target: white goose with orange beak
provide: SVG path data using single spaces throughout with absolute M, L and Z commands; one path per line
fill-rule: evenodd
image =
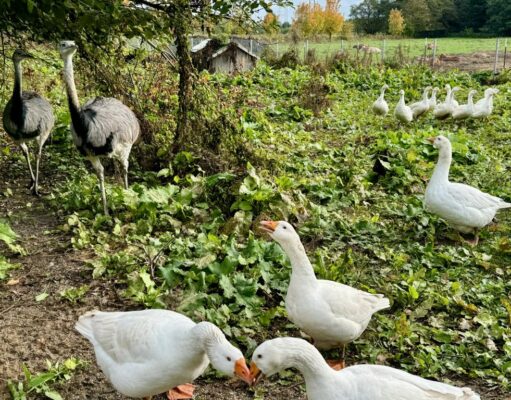
M 371 294 L 337 282 L 326 280 L 318 280 L 298 235 L 291 224 L 285 221 L 261 221 L 261 229 L 269 233 L 272 238 L 279 243 L 290 259 L 292 268 L 291 278 L 285 301 L 286 308 L 289 319 L 308 335 L 312 337 L 315 346 L 321 349 L 329 349 L 341 346 L 341 361 L 332 365 L 336 369 L 344 368 L 345 364 L 344 360 L 345 346 L 359 337 L 367 327 L 374 313 L 390 306 L 389 300 L 380 294 Z
M 165 310 L 144 310 L 127 312 L 105 312 L 95 311 L 87 313 L 80 317 L 75 328 L 93 344 L 98 364 L 115 389 L 124 395 L 130 397 L 149 399 L 154 395 L 167 392 L 168 400 L 189 399 L 193 397 L 193 385 L 188 383 L 200 376 L 211 362 L 214 368 L 229 376 L 237 376 L 250 385 L 252 379 L 244 358 L 241 352 L 227 341 L 222 331 L 212 323 L 206 322 L 195 323 L 183 314 Z
M 502 209 L 511 208 L 511 204 L 502 199 L 483 192 L 476 188 L 468 185 L 449 181 L 449 172 L 452 159 L 452 147 L 448 138 L 440 135 L 428 139 L 433 146 L 439 150 L 439 158 L 425 192 L 424 205 L 427 210 L 439 216 L 445 220 L 455 229 L 464 233 L 474 233 L 475 237 L 469 243 L 475 246 L 478 242 L 478 230 L 491 223 L 497 212 Z
M 439 382 L 428 380 L 394 368 L 380 365 L 357 365 L 346 368 L 340 371 L 335 371 L 329 367 L 318 351 L 310 344 L 302 339 L 294 338 L 277 338 L 265 342 L 258 346 L 252 355 L 251 370 L 255 384 L 264 375 L 269 376 L 288 368 L 294 368 L 300 371 L 305 379 L 308 400 L 480 400 L 480 396 L 468 387 L 461 388 Z

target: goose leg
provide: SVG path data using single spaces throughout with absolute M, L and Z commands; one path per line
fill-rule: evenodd
M 29 188 L 32 188 L 35 182 L 35 178 L 33 172 L 30 161 L 28 146 L 27 147 L 26 143 L 21 143 L 20 146 L 25 156 L 25 158 L 27 162 L 31 178 L 31 182 Z
M 184 384 L 175 387 L 168 392 L 167 395 L 168 400 L 174 400 L 189 399 L 193 398 L 193 394 L 195 387 L 194 385 L 190 384 Z
M 478 229 L 475 229 L 474 232 L 474 239 L 470 240 L 466 240 L 468 244 L 469 244 L 473 247 L 477 246 L 479 241 L 479 234 Z
M 104 183 L 104 169 L 99 158 L 95 157 L 94 158 L 90 158 L 90 160 L 95 170 L 98 177 L 103 205 L 104 211 L 104 213 L 107 217 L 109 214 L 107 204 L 105 188 Z
M 345 358 L 346 345 L 342 345 L 342 346 L 339 352 L 340 356 L 340 360 L 327 360 L 327 364 L 333 369 L 338 371 L 346 367 Z

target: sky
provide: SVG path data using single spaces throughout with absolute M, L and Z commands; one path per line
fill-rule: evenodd
M 289 7 L 289 8 L 274 7 L 274 12 L 279 18 L 282 23 L 286 21 L 291 22 L 294 14 L 294 9 Z M 345 18 L 349 18 L 350 10 L 351 5 L 357 4 L 361 2 L 361 0 L 341 0 L 341 5 L 340 9 Z M 293 0 L 295 6 L 302 3 L 310 1 L 308 0 Z M 316 0 L 316 2 L 324 6 L 326 0 Z

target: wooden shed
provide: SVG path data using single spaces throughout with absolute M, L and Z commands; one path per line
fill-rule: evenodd
M 232 41 L 226 45 L 221 44 L 218 40 L 212 39 L 206 39 L 192 48 L 192 59 L 194 64 L 198 70 L 207 70 L 212 73 L 218 72 L 227 74 L 231 73 L 248 71 L 254 68 L 257 63 L 258 57 L 240 44 L 236 42 Z

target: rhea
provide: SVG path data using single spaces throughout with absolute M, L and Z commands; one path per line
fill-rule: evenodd
M 115 98 L 97 97 L 90 100 L 81 107 L 79 102 L 74 80 L 73 61 L 73 56 L 78 48 L 74 41 L 62 41 L 59 48 L 64 64 L 63 75 L 66 87 L 71 120 L 71 129 L 74 143 L 81 154 L 90 161 L 98 177 L 105 216 L 108 215 L 108 210 L 104 180 L 104 169 L 100 158 L 113 158 L 119 162 L 123 176 L 124 187 L 128 189 L 128 178 L 129 156 L 133 145 L 137 140 L 140 134 L 140 126 L 137 118 L 131 109 Z
M 5 130 L 15 143 L 21 147 L 27 162 L 31 178 L 31 182 L 29 187 L 34 195 L 39 195 L 38 184 L 40 160 L 44 144 L 49 136 L 54 125 L 54 117 L 50 103 L 36 92 L 22 90 L 22 61 L 25 59 L 32 59 L 35 57 L 27 52 L 17 49 L 13 53 L 12 59 L 14 66 L 15 76 L 13 93 L 4 110 L 3 115 L 3 125 Z M 34 175 L 30 160 L 29 151 L 27 143 L 32 140 L 36 140 L 38 147 L 38 151 L 36 157 L 36 172 L 34 177 Z

